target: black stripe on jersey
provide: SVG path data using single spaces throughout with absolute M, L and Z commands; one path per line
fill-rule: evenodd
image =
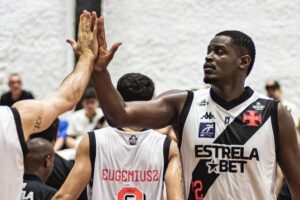
M 244 145 L 259 129 L 269 118 L 273 112 L 274 104 L 272 100 L 264 99 L 258 99 L 250 105 L 235 118 L 232 123 L 228 125 L 224 131 L 219 135 L 213 143 L 217 144 L 238 145 Z M 201 187 L 201 193 L 203 199 L 207 193 L 207 192 L 217 178 L 218 178 L 219 174 L 212 171 L 210 174 L 206 163 L 212 160 L 210 159 L 200 159 L 192 174 L 192 181 L 190 187 L 189 195 L 188 200 L 196 200 L 195 195 L 197 192 L 194 188 Z M 243 117 L 249 110 L 253 110 L 253 106 L 258 103 L 264 107 L 264 109 L 260 111 L 257 111 L 257 114 L 261 114 L 261 123 L 257 126 L 247 126 L 243 121 Z
M 183 131 L 184 125 L 185 123 L 189 112 L 193 101 L 194 95 L 194 93 L 190 91 L 187 91 L 187 97 L 184 105 L 180 115 L 179 117 L 178 130 L 177 140 L 179 149 L 180 149 L 182 140 Z
M 279 131 L 278 114 L 278 106 L 279 102 L 277 101 L 273 101 L 271 118 L 273 131 L 275 140 L 276 154 L 277 161 L 279 157 L 279 147 L 280 149 L 279 142 Z
M 88 132 L 89 140 L 89 145 L 90 159 L 92 170 L 90 184 L 91 189 L 93 185 L 94 168 L 95 164 L 96 152 L 96 140 L 94 131 L 90 132 Z
M 11 108 L 11 110 L 13 114 L 16 127 L 19 140 L 22 150 L 24 159 L 26 155 L 27 155 L 28 151 L 27 145 L 25 140 L 22 126 L 20 115 L 17 109 L 15 108 Z
M 169 153 L 171 141 L 166 135 L 166 137 L 164 141 L 163 148 L 164 164 L 163 177 L 164 177 L 168 166 L 169 160 Z

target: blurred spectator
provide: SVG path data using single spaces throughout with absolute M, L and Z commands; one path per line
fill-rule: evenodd
M 10 107 L 16 102 L 21 100 L 30 99 L 34 99 L 34 98 L 31 92 L 27 91 L 22 89 L 22 82 L 20 74 L 14 73 L 12 74 L 11 74 L 9 78 L 8 85 L 10 89 L 8 92 L 6 92 L 1 96 L 0 105 L 5 105 Z
M 85 92 L 83 96 L 83 102 L 82 100 L 83 109 L 79 110 L 75 112 L 74 113 L 69 122 L 69 125 L 67 131 L 67 139 L 66 141 L 67 147 L 72 148 L 76 148 L 77 145 L 84 134 L 95 129 L 97 126 L 97 128 L 101 128 L 101 124 L 99 127 L 100 119 L 104 116 L 102 112 L 102 111 L 99 107 L 99 105 L 95 91 L 91 88 L 88 88 Z
M 57 139 L 54 145 L 54 151 L 57 151 L 61 149 L 65 146 L 65 141 L 67 137 L 66 131 L 67 131 L 68 126 L 68 122 L 67 120 L 59 119 L 58 126 L 58 132 Z
M 280 85 L 278 81 L 274 80 L 269 80 L 268 82 L 267 80 L 265 87 L 267 94 L 267 96 L 273 99 L 281 102 L 287 109 L 291 114 L 293 118 L 296 125 L 297 125 L 299 118 L 299 114 L 297 108 L 297 106 L 291 102 L 290 102 L 283 98 L 283 93 Z
M 40 138 L 34 138 L 27 142 L 28 149 L 28 153 L 25 158 L 24 162 L 24 166 L 25 170 L 23 188 L 21 200 L 50 200 L 57 190 L 53 188 L 46 185 L 45 183 L 51 172 L 53 167 L 54 156 L 54 152 L 51 143 L 44 139 Z
M 52 172 L 49 177 L 46 183 L 47 185 L 52 187 L 58 190 L 63 184 L 70 172 L 74 164 L 73 162 L 65 160 L 65 159 L 60 156 L 56 153 L 54 155 L 54 164 Z M 43 138 L 54 144 L 56 139 L 57 134 L 59 125 L 59 123 L 58 119 L 53 122 L 49 128 L 42 132 L 37 134 L 32 135 L 31 138 Z M 78 200 L 87 200 L 87 194 L 85 189 Z
M 299 118 L 299 114 L 296 105 L 284 99 L 283 98 L 283 93 L 280 85 L 278 81 L 274 80 L 268 80 L 266 83 L 265 87 L 267 94 L 267 96 L 273 99 L 281 102 L 291 114 L 294 120 L 296 126 L 297 126 Z M 285 182 L 285 178 L 279 165 L 277 167 L 277 175 L 275 187 L 275 194 L 279 197 L 277 198 L 281 200 L 284 199 L 289 199 L 288 196 L 290 196 L 290 195 L 287 184 Z

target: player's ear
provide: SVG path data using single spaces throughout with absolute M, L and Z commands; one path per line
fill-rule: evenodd
M 246 70 L 247 71 L 251 61 L 251 57 L 248 55 L 244 55 L 240 57 L 239 60 L 239 68 L 243 70 Z
M 51 167 L 52 157 L 51 155 L 46 155 L 44 160 L 43 165 L 45 168 L 48 168 L 50 165 Z

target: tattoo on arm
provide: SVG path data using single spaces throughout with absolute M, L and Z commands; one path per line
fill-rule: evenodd
M 36 121 L 34 128 L 35 129 L 40 129 L 41 124 L 42 122 L 42 118 L 39 116 Z

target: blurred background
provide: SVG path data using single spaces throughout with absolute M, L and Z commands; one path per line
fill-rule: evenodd
M 36 98 L 41 98 L 58 86 L 62 80 L 74 67 L 75 58 L 71 49 L 65 41 L 68 38 L 75 38 L 78 18 L 83 9 L 94 10 L 105 17 L 107 38 L 109 46 L 118 40 L 123 42 L 109 68 L 114 82 L 122 75 L 129 72 L 141 72 L 152 78 L 156 84 L 157 94 L 170 89 L 181 89 L 204 88 L 202 67 L 206 53 L 207 45 L 215 34 L 226 29 L 235 29 L 243 31 L 250 35 L 256 44 L 257 52 L 256 62 L 247 82 L 254 89 L 264 93 L 266 79 L 277 79 L 280 83 L 285 97 L 300 107 L 300 91 L 299 87 L 300 83 L 300 47 L 299 43 L 300 39 L 300 0 L 281 1 L 269 0 L 262 1 L 258 0 L 247 1 L 233 0 L 229 1 L 223 0 L 128 0 L 124 1 L 118 0 L 38 0 L 0 0 L 0 95 L 8 89 L 7 81 L 10 74 L 17 72 L 22 76 L 23 86 L 34 94 Z

